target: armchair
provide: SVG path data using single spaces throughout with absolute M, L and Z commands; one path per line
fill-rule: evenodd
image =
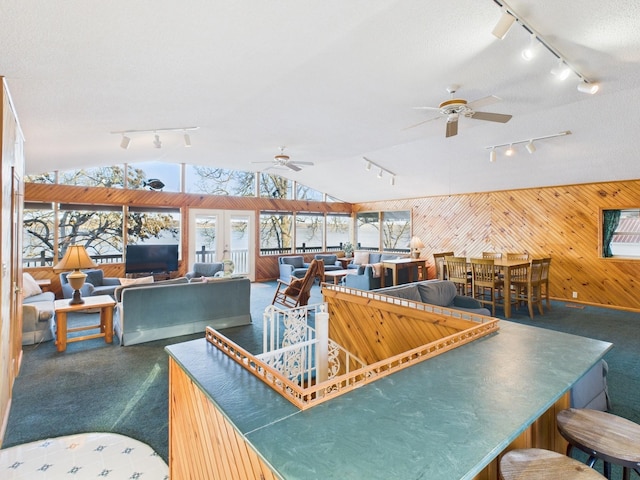
M 314 258 L 316 260 L 322 260 L 324 264 L 324 271 L 330 271 L 339 270 L 343 269 L 342 264 L 338 259 L 337 254 L 316 254 Z
M 185 276 L 189 281 L 194 278 L 203 277 L 213 277 L 216 273 L 220 271 L 224 271 L 224 262 L 213 262 L 211 263 L 194 263 L 192 267 L 191 271 L 187 272 Z
M 304 262 L 304 258 L 301 256 L 283 256 L 278 258 L 279 274 L 279 279 L 286 283 L 290 283 L 292 277 L 299 278 L 303 278 L 307 272 L 307 271 L 311 263 Z
M 82 296 L 109 295 L 113 296 L 116 287 L 120 285 L 120 279 L 115 277 L 104 277 L 104 272 L 98 268 L 93 270 L 86 270 L 83 272 L 87 274 L 86 280 L 81 290 Z M 71 272 L 64 272 L 59 275 L 63 296 L 65 298 L 73 298 L 73 289 L 69 283 L 68 284 L 67 275 Z

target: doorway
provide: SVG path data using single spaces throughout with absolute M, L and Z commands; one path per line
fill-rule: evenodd
M 251 281 L 255 281 L 255 264 L 254 260 L 255 242 L 254 211 L 245 211 L 190 209 L 189 216 L 189 257 L 190 265 L 196 262 L 220 262 L 229 258 L 234 264 L 233 274 L 246 275 Z

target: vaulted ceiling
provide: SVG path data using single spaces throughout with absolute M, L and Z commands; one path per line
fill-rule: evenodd
M 286 169 L 270 170 L 346 201 L 354 202 L 640 178 L 640 164 L 635 135 L 640 129 L 640 4 L 634 0 L 607 2 L 592 0 L 508 0 L 506 6 L 587 79 L 602 85 L 596 96 L 578 92 L 575 73 L 562 83 L 549 73 L 558 63 L 554 54 L 538 42 L 537 55 L 528 63 L 520 56 L 531 34 L 516 22 L 502 41 L 490 33 L 501 16 L 501 0 L 434 0 L 222 1 L 206 0 L 172 1 L 0 0 L 0 74 L 6 78 L 26 139 L 28 173 L 155 160 L 255 171 L 270 167 L 270 162 L 283 144 L 291 160 L 314 163 L 296 172 Z M 436 107 L 450 97 L 446 87 L 459 84 L 455 97 L 472 100 L 494 95 L 502 100 L 480 107 L 481 111 L 514 115 L 507 124 L 460 117 L 457 135 L 445 138 L 446 117 L 433 110 L 414 109 L 420 106 Z M 496 162 L 490 163 L 488 146 L 546 136 L 568 130 L 573 134 L 535 142 L 536 151 L 530 155 L 521 143 L 511 158 L 498 149 Z M 120 148 L 121 136 L 110 133 L 127 130 L 158 131 L 163 148 L 153 147 L 154 133 L 132 134 L 129 149 Z M 395 186 L 386 171 L 377 179 L 378 169 L 365 170 L 364 156 L 395 175 Z M 184 148 L 183 132 L 161 130 L 200 127 L 190 132 L 192 148 Z

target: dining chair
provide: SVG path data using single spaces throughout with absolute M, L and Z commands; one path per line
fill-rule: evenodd
M 530 263 L 527 274 L 526 279 L 518 278 L 511 278 L 511 283 L 515 292 L 517 303 L 525 303 L 526 301 L 530 317 L 533 319 L 533 305 L 535 304 L 538 308 L 540 315 L 544 315 L 542 304 L 542 281 L 543 259 L 533 259 Z
M 455 256 L 454 252 L 443 252 L 439 253 L 433 253 L 434 262 L 436 273 L 436 278 L 440 280 L 448 280 L 448 275 L 445 261 L 445 257 L 451 257 Z
M 529 254 L 525 253 L 521 253 L 510 252 L 506 253 L 506 259 L 509 260 L 529 260 Z
M 465 257 L 445 256 L 445 264 L 448 276 L 448 280 L 455 284 L 460 295 L 469 295 L 471 288 L 471 277 L 468 272 L 467 264 L 467 260 Z
M 501 253 L 493 252 L 482 252 L 482 258 L 485 259 L 502 259 L 502 255 Z
M 484 305 L 491 305 L 492 315 L 495 316 L 496 305 L 505 300 L 504 297 L 504 280 L 500 277 L 499 272 L 494 264 L 494 259 L 477 258 L 470 261 L 472 274 L 472 293 L 473 297 Z
M 549 284 L 549 274 L 551 261 L 551 257 L 546 257 L 542 259 L 541 287 L 543 287 L 543 290 L 541 290 L 541 296 L 545 297 L 546 305 L 547 309 L 550 309 Z

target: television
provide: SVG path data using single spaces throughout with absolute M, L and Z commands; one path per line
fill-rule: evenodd
M 178 270 L 178 244 L 167 245 L 159 244 L 150 244 L 148 245 L 127 245 L 126 249 L 125 266 L 125 273 L 166 273 Z

